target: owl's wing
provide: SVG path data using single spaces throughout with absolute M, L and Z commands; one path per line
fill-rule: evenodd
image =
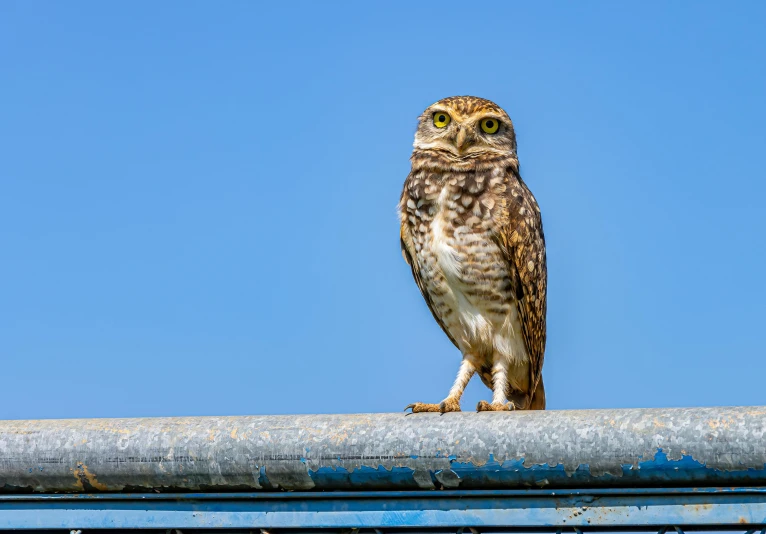
M 530 361 L 530 390 L 527 394 L 530 403 L 539 384 L 543 365 L 546 337 L 547 273 L 545 242 L 540 211 L 536 200 L 518 174 L 514 172 L 506 192 L 508 220 L 502 227 L 499 235 L 501 248 L 508 263 L 522 326 L 522 334 Z
M 415 261 L 415 253 L 408 227 L 405 221 L 402 221 L 400 231 L 400 241 L 402 253 L 405 260 L 411 268 L 414 279 L 426 303 L 434 318 L 444 332 L 453 344 L 457 347 L 457 343 L 435 311 L 430 296 L 425 287 L 420 274 L 420 268 L 417 261 Z

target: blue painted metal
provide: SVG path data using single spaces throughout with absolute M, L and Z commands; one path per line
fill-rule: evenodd
M 0 497 L 0 529 L 104 529 L 127 528 L 149 529 L 188 528 L 287 528 L 302 529 L 325 528 L 376 528 L 384 530 L 406 526 L 419 528 L 502 527 L 519 529 L 540 528 L 599 528 L 622 529 L 673 526 L 688 528 L 714 525 L 718 527 L 761 528 L 766 524 L 766 490 L 762 488 L 717 488 L 700 490 L 691 489 L 554 490 L 403 492 L 369 492 L 205 494 L 152 494 L 16 495 Z

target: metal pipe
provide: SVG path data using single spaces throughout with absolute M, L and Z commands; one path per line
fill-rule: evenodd
M 494 413 L 318 415 L 130 419 L 0 421 L 0 489 L 8 493 L 37 492 L 86 492 L 312 490 L 379 490 L 533 488 L 605 488 L 647 486 L 766 486 L 766 407 L 566 411 Z

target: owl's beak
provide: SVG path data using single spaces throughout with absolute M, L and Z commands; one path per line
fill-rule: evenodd
M 469 135 L 468 127 L 461 126 L 458 131 L 457 135 L 455 139 L 455 145 L 459 150 L 466 146 L 470 143 L 472 136 Z

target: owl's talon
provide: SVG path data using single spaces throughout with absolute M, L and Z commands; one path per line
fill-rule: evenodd
M 490 403 L 483 400 L 478 403 L 476 408 L 477 412 L 490 411 L 515 411 L 516 407 L 513 402 L 504 403 Z
M 417 402 L 409 405 L 405 409 L 405 411 L 411 408 L 413 415 L 414 413 L 433 412 L 440 412 L 440 406 L 436 404 L 432 404 L 422 403 Z
M 450 412 L 460 412 L 461 410 L 459 401 L 453 398 L 449 398 L 442 401 L 439 405 L 439 410 L 442 414 Z

